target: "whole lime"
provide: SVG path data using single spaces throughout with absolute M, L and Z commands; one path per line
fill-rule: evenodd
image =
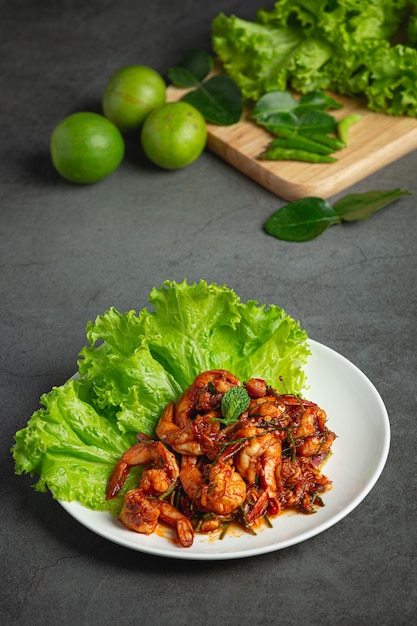
M 198 158 L 204 149 L 207 137 L 206 123 L 202 114 L 194 107 L 186 102 L 179 101 L 168 103 L 151 112 L 146 119 L 142 127 L 141 136 L 142 147 L 147 157 L 159 167 L 172 170 L 182 168 L 189 165 Z
M 120 69 L 111 77 L 103 94 L 102 105 L 104 115 L 114 123 L 123 133 L 131 131 L 139 127 L 150 111 L 162 105 L 166 98 L 166 85 L 160 74 L 151 68 L 140 65 L 132 65 Z
M 125 147 L 123 138 L 120 132 L 113 123 L 101 115 L 90 112 L 79 112 L 70 115 L 62 120 L 55 128 L 51 136 L 50 149 L 53 164 L 58 172 L 69 181 L 86 184 L 100 181 L 114 171 L 122 161 Z

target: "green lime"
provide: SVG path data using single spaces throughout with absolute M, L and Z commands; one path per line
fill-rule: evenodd
M 151 68 L 139 65 L 132 65 L 120 69 L 111 77 L 103 95 L 102 104 L 104 115 L 114 123 L 123 133 L 131 131 L 139 127 L 150 111 L 160 106 L 165 102 L 166 94 L 166 85 L 160 74 Z
M 141 139 L 142 146 L 147 157 L 158 166 L 167 169 L 180 169 L 190 164 L 198 158 L 204 149 L 207 137 L 207 132 L 205 119 L 197 109 L 188 103 L 180 101 L 168 103 L 150 113 L 142 126 Z
M 72 182 L 83 183 L 92 183 L 100 181 L 114 171 L 122 161 L 124 154 L 124 143 L 122 135 L 113 123 L 101 115 L 89 112 L 79 112 L 70 115 L 62 120 L 55 128 L 52 134 L 50 146 L 52 161 L 57 171 L 65 178 Z

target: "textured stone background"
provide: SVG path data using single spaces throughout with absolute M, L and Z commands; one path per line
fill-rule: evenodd
M 283 202 L 208 152 L 186 170 L 168 173 L 149 166 L 134 150 L 115 174 L 96 186 L 78 187 L 66 183 L 52 170 L 48 149 L 50 132 L 58 121 L 74 110 L 99 110 L 101 94 L 111 73 L 124 65 L 138 63 L 152 66 L 163 74 L 190 47 L 210 48 L 210 22 L 220 11 L 253 18 L 257 2 L 150 0 L 28 1 L 0 0 L 0 241 L 1 399 L 1 521 L 0 619 L 9 625 L 184 624 L 268 625 L 351 624 L 368 626 L 414 623 L 416 576 L 415 417 L 416 405 L 416 195 L 405 198 L 364 222 L 333 227 L 317 240 L 303 244 L 282 243 L 263 233 L 262 224 Z M 311 337 L 337 350 L 361 368 L 379 390 L 389 412 L 393 439 L 387 465 L 373 491 L 348 517 L 317 537 L 282 551 L 237 561 L 207 562 L 174 561 L 133 552 L 112 544 L 79 525 L 47 494 L 34 493 L 29 478 L 15 477 L 9 452 L 15 431 L 26 424 L 42 393 L 63 382 L 76 371 L 77 354 L 85 342 L 85 323 L 113 305 L 122 311 L 145 306 L 150 289 L 168 279 L 180 281 L 185 277 L 191 282 L 201 278 L 234 288 L 242 298 L 280 305 L 301 322 Z M 354 192 L 401 187 L 417 193 L 415 152 L 347 190 Z

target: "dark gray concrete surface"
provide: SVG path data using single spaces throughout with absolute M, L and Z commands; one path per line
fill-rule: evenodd
M 283 624 L 402 625 L 414 623 L 416 578 L 416 301 L 417 155 L 412 153 L 346 191 L 354 192 L 401 187 L 415 193 L 363 222 L 331 228 L 317 240 L 303 244 L 281 243 L 262 232 L 264 222 L 283 202 L 206 151 L 190 168 L 169 173 L 152 167 L 131 152 L 117 172 L 98 185 L 79 187 L 67 183 L 54 172 L 48 155 L 49 136 L 55 124 L 72 110 L 97 110 L 108 77 L 118 68 L 134 62 L 152 66 L 163 73 L 190 47 L 210 48 L 210 21 L 220 11 L 253 18 L 258 2 L 141 0 L 40 1 L 0 0 L 0 86 L 1 354 L 1 517 L 0 620 L 4 625 L 121 625 Z M 77 354 L 85 342 L 85 323 L 113 305 L 122 311 L 145 306 L 150 289 L 168 279 L 180 281 L 184 278 L 226 284 L 245 299 L 278 304 L 299 320 L 311 337 L 340 352 L 362 369 L 379 390 L 389 413 L 393 438 L 387 465 L 373 490 L 351 514 L 321 535 L 281 551 L 236 561 L 188 562 L 149 556 L 117 546 L 79 525 L 47 494 L 34 493 L 29 478 L 14 476 L 10 449 L 15 431 L 26 424 L 42 393 L 63 382 L 75 372 Z

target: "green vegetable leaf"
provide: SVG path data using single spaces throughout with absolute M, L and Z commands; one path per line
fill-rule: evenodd
M 213 61 L 211 56 L 203 50 L 199 49 L 191 49 L 186 53 L 178 64 L 168 70 L 168 77 L 174 85 L 184 88 L 192 87 L 196 86 L 207 77 L 213 68 Z
M 297 103 L 297 110 L 307 110 L 312 108 L 316 110 L 337 109 L 343 108 L 343 104 L 342 104 L 329 96 L 324 92 L 320 90 L 317 90 L 301 95 Z
M 321 133 L 325 134 L 334 132 L 337 123 L 334 117 L 324 111 L 316 110 L 307 110 L 299 117 L 298 126 L 300 132 L 309 133 Z
M 373 191 L 362 194 L 351 194 L 336 202 L 333 207 L 325 200 L 313 197 L 302 198 L 287 205 L 275 212 L 264 225 L 266 232 L 278 239 L 300 242 L 312 240 L 324 232 L 329 226 L 341 223 L 343 221 L 365 220 L 378 210 L 400 198 L 412 194 L 408 191 L 397 189 L 388 191 Z
M 357 95 L 366 98 L 370 109 L 394 115 L 409 115 L 417 118 L 417 50 L 414 46 L 417 32 L 415 16 L 407 0 L 367 2 L 361 0 L 347 1 L 279 0 L 271 10 L 258 10 L 255 21 L 244 20 L 234 15 L 227 17 L 221 12 L 212 22 L 212 46 L 226 73 L 235 80 L 244 97 L 256 101 L 268 91 L 291 89 L 301 94 L 319 90 L 328 90 L 352 96 Z M 403 39 L 403 31 L 407 31 L 412 43 L 408 45 L 390 43 Z
M 181 99 L 198 109 L 207 121 L 214 124 L 223 126 L 235 124 L 239 121 L 243 111 L 242 95 L 236 84 L 230 77 L 223 75 L 214 76 L 205 80 L 213 68 L 213 61 L 211 56 L 201 49 L 192 49 L 186 53 L 179 63 L 168 71 L 168 76 L 174 85 L 185 88 L 194 88 L 186 93 Z
M 341 222 L 341 219 L 326 200 L 314 197 L 310 197 L 297 200 L 285 206 L 274 213 L 265 224 L 264 227 L 267 233 L 279 239 L 296 242 L 302 242 L 311 240 L 317 237 L 330 226 Z
M 292 132 L 296 132 L 298 124 L 298 117 L 294 111 L 289 111 L 287 112 L 275 113 L 270 115 L 264 120 L 261 118 L 255 121 L 257 124 L 264 127 L 273 134 L 279 134 L 282 128 L 291 130 Z
M 17 474 L 27 473 L 31 475 L 39 474 L 39 478 L 35 485 L 37 491 L 51 490 L 55 498 L 65 501 L 77 500 L 86 506 L 98 510 L 112 509 L 122 506 L 120 497 L 112 503 L 105 503 L 105 490 L 107 482 L 116 463 L 125 450 L 135 443 L 134 432 L 122 436 L 115 423 L 107 419 L 93 408 L 86 399 L 86 387 L 83 381 L 70 380 L 63 386 L 55 388 L 41 397 L 42 408 L 33 414 L 26 427 L 18 431 L 15 436 L 15 444 L 12 450 Z M 137 482 L 137 472 L 132 472 L 125 489 L 133 488 Z
M 264 95 L 256 104 L 251 114 L 251 118 L 258 124 L 263 126 L 272 133 L 278 136 L 284 132 L 290 130 L 294 133 L 298 132 L 306 134 L 327 134 L 335 131 L 337 122 L 335 118 L 321 109 L 328 108 L 334 101 L 336 106 L 340 105 L 321 91 L 316 91 L 301 97 L 297 102 L 290 92 L 284 91 L 274 91 Z
M 278 389 L 282 388 L 281 376 L 290 393 L 299 394 L 305 386 L 304 365 L 310 353 L 306 332 L 282 308 L 272 305 L 267 308 L 253 300 L 243 303 L 234 291 L 226 287 L 204 282 L 189 284 L 185 280 L 181 283 L 166 281 L 160 289 L 153 288 L 148 299 L 152 310 L 129 311 L 123 314 L 112 308 L 87 325 L 87 339 L 90 344 L 81 350 L 78 366 L 79 380 L 71 380 L 41 397 L 42 408 L 34 413 L 25 427 L 17 432 L 12 450 L 16 472 L 39 476 L 34 488 L 40 491 L 51 490 L 55 498 L 63 500 L 76 500 L 93 509 L 119 513 L 125 491 L 137 485 L 139 467 L 131 472 L 120 496 L 110 501 L 105 501 L 105 487 L 115 464 L 126 449 L 136 442 L 136 434 L 143 431 L 151 437 L 161 414 L 170 400 L 175 401 L 202 371 L 213 369 L 228 369 L 243 381 L 257 375 L 269 381 Z
M 212 22 L 212 44 L 214 52 L 221 62 L 226 73 L 234 79 L 245 98 L 256 101 L 266 92 L 279 89 L 283 90 L 287 89 L 287 80 L 289 72 L 288 64 L 302 42 L 304 37 L 302 29 L 298 26 L 285 28 L 275 28 L 244 20 L 232 15 L 228 17 L 221 12 Z
M 183 67 L 179 66 L 174 67 L 169 69 L 167 74 L 172 83 L 176 86 L 182 88 L 196 87 L 199 83 L 199 80 L 187 69 Z
M 183 96 L 182 100 L 187 102 L 199 110 L 208 122 L 219 125 L 231 125 L 238 122 L 243 112 L 243 106 L 241 94 L 233 80 L 227 76 L 219 75 L 211 78 L 202 84 L 195 90 L 189 92 Z
M 222 398 L 221 409 L 222 417 L 218 420 L 227 425 L 231 424 L 237 421 L 242 413 L 249 407 L 250 399 L 245 387 L 241 386 L 232 387 L 226 391 Z
M 334 211 L 341 217 L 343 221 L 354 221 L 367 219 L 377 211 L 398 199 L 407 195 L 412 195 L 408 190 L 397 189 L 386 191 L 372 191 L 361 194 L 352 194 L 348 195 L 336 202 L 333 206 Z
M 251 114 L 252 118 L 259 122 L 262 121 L 270 120 L 272 116 L 286 112 L 292 112 L 296 107 L 297 103 L 294 97 L 287 91 L 274 91 L 266 94 L 258 100 Z

